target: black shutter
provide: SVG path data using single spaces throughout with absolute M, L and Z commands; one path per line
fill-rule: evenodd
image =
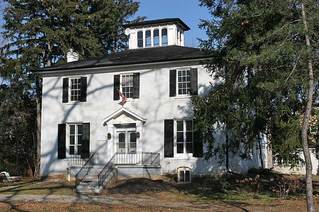
M 139 98 L 140 86 L 140 73 L 134 73 L 133 76 L 133 98 Z
M 198 72 L 196 68 L 192 68 L 190 71 L 191 83 L 191 95 L 198 95 Z
M 203 157 L 203 135 L 201 130 L 196 122 L 196 120 L 194 120 L 194 136 L 193 141 L 194 143 L 193 148 L 194 146 L 193 155 L 195 157 Z
M 80 80 L 81 84 L 80 93 L 80 102 L 86 102 L 87 98 L 87 77 L 81 77 Z
M 58 127 L 58 159 L 62 159 L 66 157 L 66 124 L 59 124 Z
M 119 100 L 120 98 L 119 94 L 120 86 L 120 75 L 114 75 L 114 85 L 113 96 L 113 100 Z
M 81 154 L 81 158 L 89 158 L 90 154 L 90 123 L 83 123 L 83 133 L 82 137 Z
M 69 78 L 63 78 L 63 86 L 62 101 L 63 103 L 67 103 L 68 101 L 68 92 L 69 82 Z
M 169 87 L 169 96 L 171 97 L 176 96 L 176 70 L 170 70 Z
M 174 120 L 164 120 L 164 157 L 174 157 L 174 124 Z

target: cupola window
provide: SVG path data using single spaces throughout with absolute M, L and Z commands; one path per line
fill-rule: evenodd
M 160 46 L 159 45 L 159 30 L 157 29 L 156 28 L 153 32 L 153 43 L 154 47 Z
M 147 47 L 151 47 L 151 31 L 149 30 L 148 29 L 145 33 L 145 46 Z
M 168 41 L 167 30 L 165 27 L 163 30 L 162 28 L 162 46 L 167 46 L 168 45 Z
M 144 47 L 143 46 L 143 31 L 138 31 L 137 35 L 138 39 L 137 40 L 139 49 L 140 48 Z

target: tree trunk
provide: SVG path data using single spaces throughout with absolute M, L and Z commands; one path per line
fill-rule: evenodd
M 229 139 L 227 126 L 226 124 L 226 128 L 225 143 L 226 143 L 225 150 L 226 167 L 226 171 L 228 172 L 230 171 L 229 166 Z
M 309 79 L 308 84 L 309 87 L 308 90 L 306 108 L 305 107 L 302 129 L 302 144 L 306 167 L 306 190 L 307 204 L 307 208 L 308 212 L 313 212 L 315 211 L 313 199 L 312 173 L 312 166 L 309 148 L 308 145 L 308 132 L 310 115 L 311 115 L 313 97 L 314 93 L 314 82 L 313 69 L 311 56 L 310 54 L 308 61 L 308 75 Z M 310 39 L 308 33 L 308 28 L 305 9 L 303 2 L 301 5 L 302 9 L 302 17 L 304 26 L 306 43 L 308 49 L 310 50 L 311 48 Z
M 262 169 L 264 169 L 264 164 L 263 155 L 262 148 L 261 139 L 262 139 L 259 133 L 258 136 L 258 144 L 259 150 L 260 164 Z
M 40 168 L 41 150 L 41 98 L 42 84 L 41 79 L 38 78 L 38 76 L 36 76 L 36 100 L 37 106 L 36 110 L 37 114 L 36 125 L 36 154 L 35 169 L 34 174 L 36 178 L 40 178 Z

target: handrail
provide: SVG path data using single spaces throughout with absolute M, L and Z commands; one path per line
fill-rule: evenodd
M 103 183 L 101 179 L 104 175 L 105 177 L 107 172 L 109 169 L 109 167 L 113 165 L 113 161 L 117 154 L 116 152 L 106 164 L 103 168 L 98 175 L 98 184 L 100 187 L 102 183 L 103 185 Z M 104 174 L 102 173 L 105 172 Z
M 75 178 L 77 181 L 77 183 L 80 183 L 83 179 L 84 177 L 78 181 L 78 177 L 79 175 L 82 171 L 89 163 L 92 159 L 96 153 L 95 151 L 93 154 L 92 153 L 88 159 L 77 173 L 75 176 Z

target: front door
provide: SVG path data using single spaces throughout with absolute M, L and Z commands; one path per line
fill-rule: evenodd
M 117 152 L 122 153 L 136 153 L 137 142 L 136 129 L 129 129 L 131 128 L 123 129 L 123 128 L 117 131 L 117 145 L 116 143 L 117 148 Z

